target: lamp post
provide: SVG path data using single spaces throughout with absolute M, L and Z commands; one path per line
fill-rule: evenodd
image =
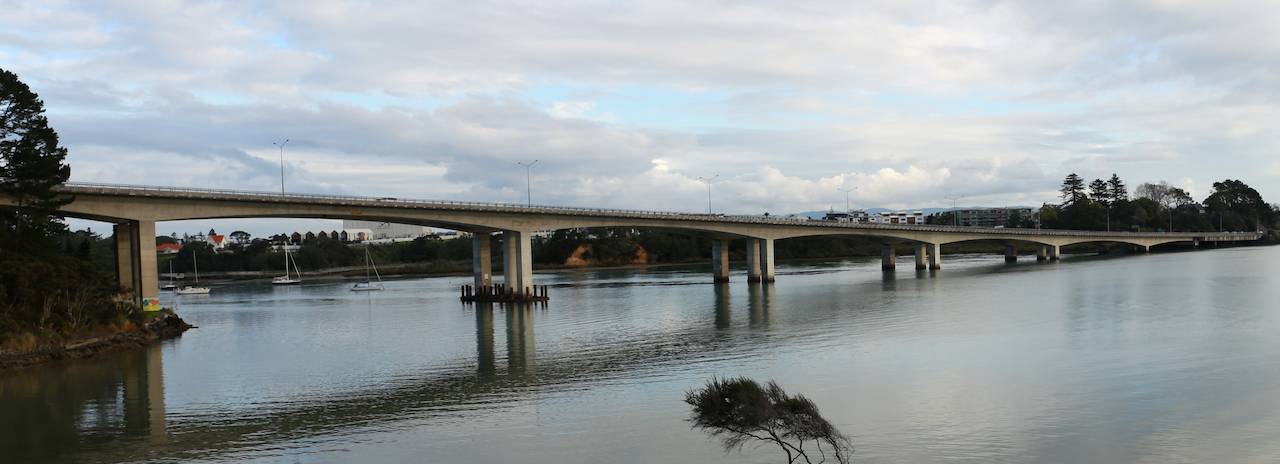
M 290 141 L 288 139 L 282 143 L 277 143 L 273 142 L 274 145 L 278 146 L 280 154 L 281 177 L 282 181 L 282 194 L 285 193 L 285 182 L 283 160 L 283 149 L 284 145 Z
M 717 175 L 712 176 L 714 177 L 708 178 L 699 177 L 699 179 L 707 183 L 708 191 L 708 215 L 712 214 L 711 189 L 711 181 L 719 176 Z
M 530 167 L 538 161 L 536 158 L 533 162 L 526 164 L 520 162 L 516 163 L 525 167 L 526 167 L 526 175 L 527 193 L 527 197 L 528 205 L 531 206 L 531 196 Z
M 846 193 L 846 212 L 850 212 L 849 194 L 852 190 L 856 190 L 858 188 L 856 187 L 855 187 L 851 189 L 841 189 L 839 188 L 836 190 L 841 191 Z
M 965 197 L 966 196 L 961 196 L 957 197 L 944 197 L 944 198 L 953 200 L 953 206 L 952 210 L 953 214 L 953 221 L 954 219 L 953 225 L 958 226 L 958 214 L 955 213 L 956 205 L 956 201 Z

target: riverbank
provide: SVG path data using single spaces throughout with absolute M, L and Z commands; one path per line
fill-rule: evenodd
M 121 332 L 80 339 L 65 340 L 61 343 L 44 345 L 32 350 L 21 352 L 12 351 L 0 352 L 0 372 L 22 369 L 49 363 L 73 359 L 79 359 L 126 349 L 146 346 L 161 340 L 178 335 L 193 327 L 174 314 L 162 314 L 146 322 L 137 331 Z

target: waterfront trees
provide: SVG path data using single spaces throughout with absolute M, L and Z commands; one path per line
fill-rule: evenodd
M 44 246 L 50 245 L 47 240 L 52 234 L 63 230 L 62 222 L 50 218 L 50 213 L 72 199 L 60 197 L 50 189 L 68 180 L 71 168 L 65 164 L 66 149 L 58 146 L 58 135 L 48 126 L 42 102 L 36 94 L 12 72 L 0 68 L 0 193 L 12 199 L 17 205 L 16 211 L 1 212 L 7 237 L 0 237 L 1 249 L 21 247 L 35 240 L 45 241 Z
M 848 463 L 853 450 L 848 437 L 837 430 L 835 426 L 821 416 L 815 403 L 802 395 L 789 395 L 773 380 L 763 385 L 745 376 L 730 379 L 712 378 L 703 388 L 687 391 L 685 401 L 693 410 L 688 421 L 714 438 L 719 438 L 725 452 L 739 450 L 750 443 L 778 445 L 786 454 L 788 463 L 802 462 L 825 462 L 828 457 L 842 464 Z M 813 443 L 814 447 L 806 449 L 806 443 Z

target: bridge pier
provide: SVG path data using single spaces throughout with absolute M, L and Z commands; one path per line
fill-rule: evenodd
M 1008 262 L 1017 262 L 1017 251 L 1015 246 L 1011 245 L 1005 245 L 1004 253 L 1005 261 Z
M 133 301 L 140 305 L 144 305 L 146 301 L 157 300 L 159 295 L 155 239 L 155 221 L 140 220 L 123 222 L 114 224 L 117 254 L 117 272 L 119 284 L 123 287 L 132 289 Z
M 940 260 L 941 256 L 940 249 L 940 244 L 934 243 L 930 243 L 925 245 L 928 251 L 929 269 L 934 270 L 940 269 Z
M 772 239 L 760 239 L 748 238 L 746 244 L 747 252 L 748 282 L 771 282 L 775 281 L 774 270 L 774 245 Z
M 882 270 L 888 271 L 896 269 L 896 257 L 894 247 L 892 244 L 882 244 Z
M 1048 259 L 1047 245 L 1038 245 L 1037 252 L 1036 256 L 1038 261 L 1044 261 Z
M 729 248 L 728 240 L 712 239 L 712 259 L 713 281 L 717 283 L 729 282 L 729 266 L 728 262 Z
M 1050 260 L 1060 260 L 1060 246 L 1054 245 L 1048 245 L 1049 257 Z
M 530 232 L 524 231 L 509 231 L 503 231 L 504 259 L 504 285 L 515 295 L 522 296 L 529 293 L 533 284 L 532 273 L 531 242 Z
M 492 276 L 491 251 L 490 236 L 488 232 L 476 233 L 473 236 L 473 262 L 474 288 L 478 290 L 487 287 L 492 286 Z
M 923 270 L 927 269 L 927 265 L 926 244 L 922 242 L 915 244 L 915 252 L 914 256 L 915 260 L 915 270 Z

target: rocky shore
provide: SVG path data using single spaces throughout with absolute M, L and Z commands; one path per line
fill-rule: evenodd
M 141 330 L 130 332 L 122 332 L 111 335 L 77 340 L 69 340 L 63 344 L 46 346 L 33 352 L 21 353 L 0 353 L 0 372 L 20 369 L 53 362 L 90 357 L 95 355 L 150 345 L 160 340 L 176 336 L 193 327 L 174 314 L 162 314 L 146 322 Z

